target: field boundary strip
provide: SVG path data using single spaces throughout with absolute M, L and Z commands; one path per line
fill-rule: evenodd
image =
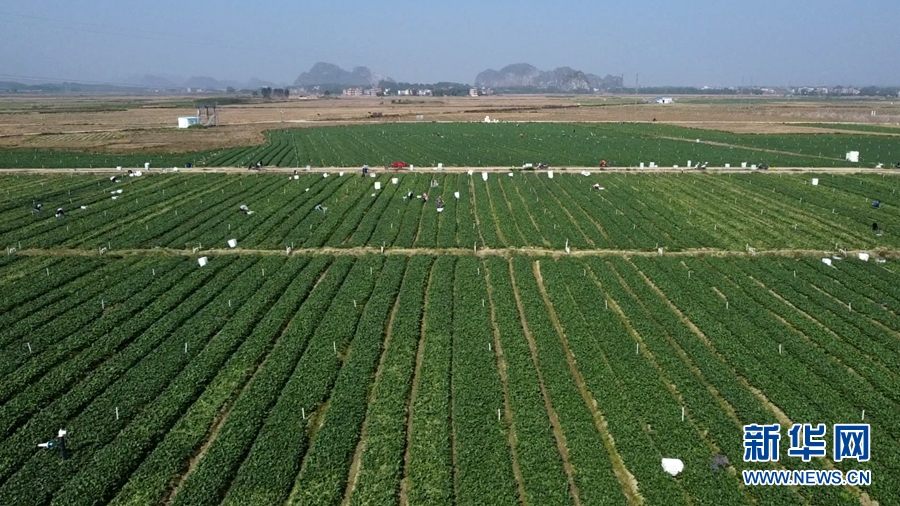
M 683 167 L 657 167 L 641 169 L 637 166 L 621 166 L 600 168 L 596 166 L 561 166 L 535 170 L 525 170 L 517 166 L 445 166 L 440 169 L 433 167 L 423 167 L 414 170 L 374 167 L 373 171 L 378 174 L 420 174 L 475 171 L 476 172 L 507 172 L 514 171 L 543 174 L 551 171 L 560 175 L 576 175 L 584 171 L 601 174 L 626 172 L 646 174 L 675 173 L 712 174 L 785 174 L 810 173 L 859 174 L 898 174 L 897 169 L 865 167 L 812 167 L 774 166 L 769 170 L 757 170 L 750 167 L 708 167 L 705 171 Z M 245 167 L 220 166 L 216 167 L 179 168 L 176 173 L 173 169 L 153 168 L 146 171 L 148 175 L 168 174 L 175 173 L 188 175 L 209 173 L 253 175 L 277 174 L 292 175 L 299 170 L 304 174 L 358 171 L 358 166 L 333 166 L 311 167 L 308 171 L 305 167 L 266 167 L 252 172 Z M 22 167 L 18 168 L 0 168 L 0 175 L 40 175 L 63 174 L 71 176 L 122 174 L 123 171 L 113 167 L 105 168 L 95 167 L 47 168 Z
M 746 251 L 709 248 L 668 251 L 661 254 L 656 251 L 625 249 L 591 249 L 571 250 L 570 254 L 562 250 L 530 247 L 484 248 L 478 250 L 462 248 L 392 248 L 368 247 L 339 248 L 335 247 L 297 248 L 286 254 L 283 249 L 250 249 L 240 248 L 191 250 L 155 247 L 140 249 L 121 249 L 104 252 L 101 256 L 120 259 L 137 256 L 189 257 L 249 255 L 270 256 L 314 256 L 318 255 L 337 256 L 393 255 L 408 256 L 421 255 L 438 256 L 442 255 L 487 257 L 492 256 L 510 257 L 521 256 L 560 258 L 565 257 L 651 257 L 659 256 L 678 257 L 729 257 L 736 258 L 769 257 L 795 258 L 810 257 L 829 257 L 837 252 L 808 249 L 781 249 Z M 35 257 L 77 257 L 100 256 L 96 250 L 65 248 L 32 248 L 15 251 L 15 255 Z M 900 259 L 900 250 L 890 249 L 879 249 L 874 252 L 879 256 L 888 259 Z M 865 250 L 846 250 L 847 258 L 851 260 L 861 253 L 873 253 Z

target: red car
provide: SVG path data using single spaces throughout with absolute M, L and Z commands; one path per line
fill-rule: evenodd
M 408 167 L 407 163 L 405 162 L 400 161 L 396 161 L 392 163 L 392 168 L 404 168 Z

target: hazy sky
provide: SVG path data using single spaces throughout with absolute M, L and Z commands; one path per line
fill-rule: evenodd
M 598 74 L 625 75 L 626 84 L 633 85 L 637 72 L 642 86 L 682 85 L 711 86 L 748 84 L 875 85 L 900 85 L 900 47 L 896 37 L 900 19 L 899 0 L 615 0 L 526 1 L 418 0 L 276 0 L 260 1 L 216 0 L 3 0 L 0 4 L 0 80 L 15 80 L 11 76 L 118 82 L 134 74 L 205 76 L 242 81 L 255 77 L 288 84 L 318 61 L 327 61 L 348 69 L 360 64 L 398 80 L 414 82 L 454 81 L 472 83 L 479 71 L 525 61 L 545 70 L 563 65 Z

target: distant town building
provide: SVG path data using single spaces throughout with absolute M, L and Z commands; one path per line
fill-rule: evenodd
M 342 94 L 344 96 L 356 97 L 361 96 L 363 95 L 363 91 L 362 88 L 351 88 L 343 89 Z
M 479 96 L 478 89 L 474 87 L 469 89 L 469 96 L 472 97 L 477 97 Z
M 381 88 L 372 88 L 364 90 L 363 94 L 367 96 L 378 96 L 382 94 L 383 92 Z
M 412 95 L 412 91 L 409 89 L 405 89 L 401 90 L 398 90 L 397 93 L 398 96 L 410 96 Z
M 655 99 L 654 98 L 654 103 L 659 104 L 672 104 L 674 101 L 674 99 L 670 97 L 659 97 Z
M 432 90 L 430 89 L 420 89 L 416 90 L 416 95 L 419 96 L 432 96 L 433 94 Z

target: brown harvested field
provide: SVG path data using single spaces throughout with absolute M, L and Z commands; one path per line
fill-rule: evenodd
M 424 121 L 482 121 L 486 115 L 505 121 L 561 121 L 586 122 L 653 121 L 745 133 L 811 133 L 824 131 L 790 123 L 841 122 L 892 124 L 900 122 L 900 102 L 876 100 L 791 101 L 787 100 L 683 97 L 673 105 L 648 104 L 631 96 L 543 96 L 531 95 L 478 97 L 415 97 L 392 104 L 390 97 L 303 99 L 230 105 L 219 107 L 219 128 L 180 130 L 175 127 L 177 117 L 196 114 L 192 101 L 204 99 L 196 96 L 170 97 L 116 96 L 78 97 L 0 96 L 0 147 L 85 150 L 121 153 L 136 152 L 180 152 L 264 143 L 263 132 L 270 129 L 352 124 L 421 121 L 416 118 L 421 115 Z

